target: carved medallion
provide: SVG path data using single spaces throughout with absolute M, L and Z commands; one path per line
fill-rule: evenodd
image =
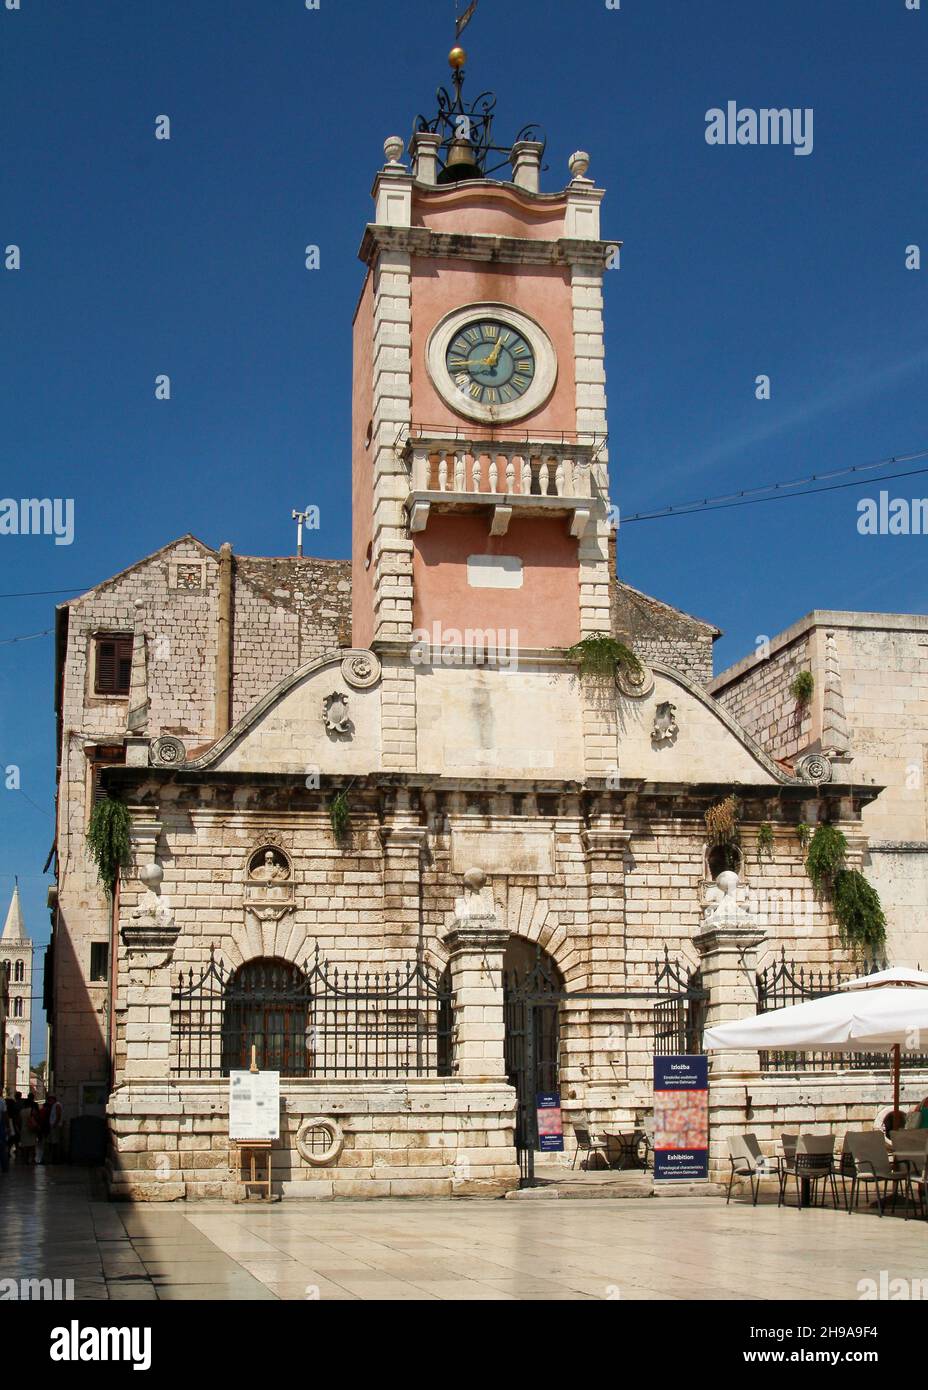
M 819 753 L 813 753 L 802 757 L 796 765 L 796 774 L 803 780 L 818 785 L 830 782 L 833 775 L 832 764 L 827 757 Z
M 150 746 L 150 761 L 153 766 L 179 766 L 186 761 L 186 748 L 182 740 L 174 736 L 164 735 L 153 740 Z
M 381 664 L 379 658 L 371 651 L 356 651 L 344 656 L 341 665 L 342 677 L 349 686 L 355 689 L 368 689 L 376 685 L 381 677 Z
M 622 666 L 616 666 L 615 683 L 620 693 L 629 698 L 638 699 L 645 698 L 651 694 L 654 688 L 655 682 L 652 670 L 641 660 L 637 668 L 629 668 Z

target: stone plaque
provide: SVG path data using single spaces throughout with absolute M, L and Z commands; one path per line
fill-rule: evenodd
M 452 872 L 462 874 L 472 867 L 479 867 L 489 875 L 525 874 L 538 875 L 552 875 L 555 871 L 555 843 L 553 830 L 544 829 L 526 830 L 511 829 L 499 830 L 465 830 L 453 827 L 451 851 Z
M 520 589 L 523 585 L 523 567 L 521 558 L 512 556 L 472 555 L 467 558 L 467 581 L 469 586 L 475 588 L 508 589 Z

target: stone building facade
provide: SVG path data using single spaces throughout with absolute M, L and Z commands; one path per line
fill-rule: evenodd
M 287 1196 L 499 1195 L 519 1183 L 537 1090 L 558 1090 L 566 1115 L 629 1131 L 650 1111 L 653 1053 L 698 1044 L 699 1009 L 714 1021 L 755 1006 L 751 972 L 783 948 L 814 967 L 844 962 L 828 907 L 809 892 L 796 827 L 825 814 L 845 829 L 855 864 L 867 854 L 861 818 L 878 789 L 836 776 L 824 784 L 777 761 L 705 688 L 717 629 L 619 583 L 615 576 L 603 339 L 604 288 L 617 244 L 600 235 L 601 191 L 578 151 L 561 192 L 540 191 L 541 144 L 516 141 L 505 179 L 484 174 L 487 135 L 476 112 L 468 141 L 444 110 L 415 132 L 408 165 L 394 137 L 374 181 L 375 218 L 362 235 L 363 286 L 354 317 L 352 562 L 240 559 L 187 536 L 60 609 L 59 795 L 53 1082 L 73 1114 L 86 1081 L 108 1084 L 112 1193 L 156 1199 L 223 1196 L 238 1190 L 237 1152 L 229 1142 L 228 1073 L 256 1063 L 282 1075 L 281 1133 L 274 1152 L 274 1181 Z M 98 793 L 127 807 L 132 850 L 110 903 L 83 848 L 86 826 Z M 741 808 L 738 845 L 710 845 L 705 814 L 736 792 Z M 743 1077 L 720 1070 L 715 1157 L 744 1094 Z M 831 1116 L 829 1097 L 805 1087 L 806 1115 Z M 741 878 L 723 891 L 713 880 L 733 855 Z M 864 1085 L 844 1109 L 851 1119 L 871 1102 Z M 537 990 L 548 1010 L 527 1045 Z
M 804 758 L 827 755 L 826 773 L 882 792 L 865 810 L 861 823 L 867 839 L 863 870 L 879 893 L 886 913 L 888 950 L 894 961 L 915 965 L 928 963 L 928 757 L 928 618 L 921 615 L 833 612 L 816 610 L 773 639 L 763 649 L 719 674 L 709 688 L 722 705 L 776 757 L 795 769 Z M 798 703 L 790 688 L 800 670 L 811 673 L 815 685 L 809 702 Z
M 89 819 L 106 767 L 124 763 L 132 740 L 175 739 L 192 748 L 212 743 L 276 681 L 308 659 L 345 641 L 350 621 L 350 567 L 343 562 L 312 559 L 235 557 L 229 547 L 217 552 L 187 535 L 58 609 L 57 638 L 58 781 L 56 858 L 57 886 L 53 905 L 50 1072 L 69 1116 L 83 1112 L 86 1094 L 112 1082 L 115 947 L 111 908 L 84 846 Z

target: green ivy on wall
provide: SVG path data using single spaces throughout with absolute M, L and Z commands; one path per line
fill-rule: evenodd
M 874 958 L 882 954 L 886 939 L 886 920 L 878 893 L 858 870 L 845 868 L 847 841 L 843 833 L 825 822 L 817 826 L 809 844 L 805 867 L 816 892 L 830 896 L 842 945 L 856 955 Z
M 131 849 L 129 829 L 130 823 L 128 810 L 124 803 L 109 797 L 102 797 L 93 807 L 86 836 L 86 845 L 91 858 L 97 867 L 99 878 L 109 896 L 113 896 L 120 869 L 126 867 L 130 863 Z
M 613 678 L 617 670 L 623 670 L 637 676 L 642 670 L 640 660 L 626 644 L 606 634 L 594 634 L 583 639 L 566 650 L 564 655 L 569 660 L 578 664 L 580 676 L 603 680 Z

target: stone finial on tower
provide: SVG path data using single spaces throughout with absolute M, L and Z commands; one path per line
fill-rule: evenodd
M 587 152 L 578 150 L 573 153 L 568 161 L 568 165 L 571 175 L 572 180 L 584 179 L 587 173 L 590 163 L 590 156 Z
M 531 193 L 538 193 L 540 189 L 540 180 L 541 160 L 545 145 L 540 141 L 519 140 L 511 147 L 510 160 L 513 172 L 513 183 Z

